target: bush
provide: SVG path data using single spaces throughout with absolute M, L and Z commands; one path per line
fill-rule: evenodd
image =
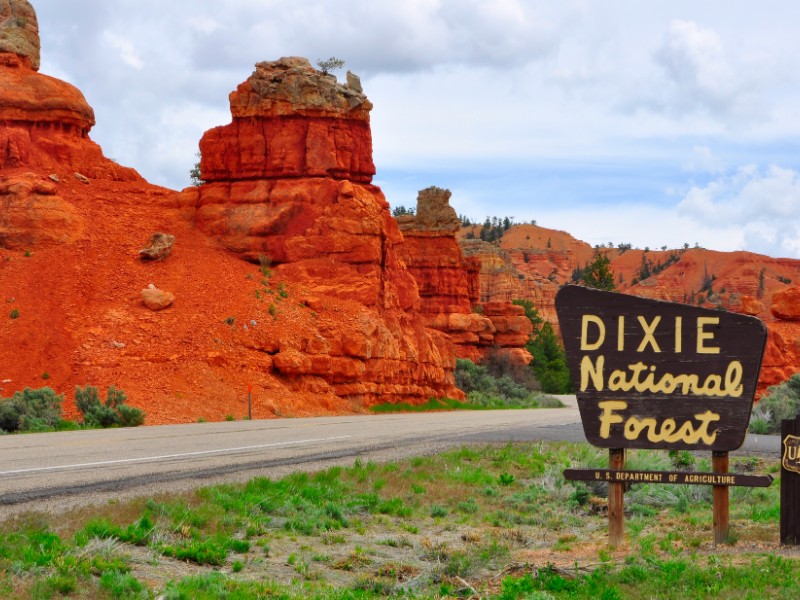
M 530 389 L 525 383 L 517 382 L 509 373 L 498 376 L 492 375 L 488 367 L 484 365 L 476 365 L 471 361 L 459 358 L 456 363 L 455 378 L 456 386 L 467 394 L 469 402 L 474 405 L 493 408 L 514 407 L 541 407 L 564 406 L 559 402 Z
M 48 431 L 53 430 L 61 423 L 63 395 L 57 395 L 55 391 L 48 387 L 37 389 L 27 388 L 21 392 L 17 392 L 10 398 L 0 400 L 0 428 L 7 432 L 24 431 Z
M 796 417 L 800 403 L 800 374 L 796 374 L 781 384 L 769 388 L 766 394 L 753 409 L 748 430 L 752 433 L 761 434 L 780 434 L 782 421 Z
M 110 386 L 107 391 L 107 396 L 105 402 L 101 402 L 97 388 L 90 386 L 83 387 L 77 386 L 75 393 L 76 406 L 83 417 L 83 422 L 85 426 L 106 428 L 113 427 L 135 427 L 143 424 L 145 416 L 144 412 L 137 408 L 126 405 L 127 396 L 123 390 Z
M 523 364 L 515 361 L 510 358 L 509 354 L 496 347 L 492 347 L 481 364 L 485 367 L 489 375 L 501 380 L 504 378 L 508 379 L 529 391 L 540 391 L 542 387 L 535 374 L 529 365 Z

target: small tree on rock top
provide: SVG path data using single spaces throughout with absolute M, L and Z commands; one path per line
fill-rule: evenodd
M 326 75 L 331 73 L 333 71 L 341 69 L 345 66 L 345 61 L 333 56 L 326 60 L 318 59 L 316 63 L 322 73 Z

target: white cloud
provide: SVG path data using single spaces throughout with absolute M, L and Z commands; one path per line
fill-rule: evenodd
M 695 145 L 692 149 L 689 158 L 684 162 L 683 167 L 686 171 L 698 173 L 710 173 L 714 174 L 723 172 L 725 167 L 723 159 L 716 155 L 708 146 L 702 145 Z
M 761 169 L 754 165 L 746 165 L 731 174 L 722 176 L 701 187 L 692 187 L 678 207 L 680 214 L 703 223 L 709 229 L 729 228 L 733 226 L 741 230 L 745 246 L 755 251 L 776 256 L 798 256 L 800 249 L 800 172 L 776 166 Z
M 674 20 L 670 25 L 660 46 L 653 56 L 655 62 L 663 71 L 666 77 L 665 84 L 658 98 L 653 100 L 653 104 L 664 110 L 680 113 L 698 111 L 717 118 L 735 117 L 749 119 L 758 118 L 759 101 L 756 83 L 743 64 L 738 64 L 715 30 L 703 27 L 692 21 Z
M 79 87 L 95 110 L 98 122 L 91 135 L 111 157 L 135 168 L 156 184 L 183 188 L 204 128 L 229 122 L 228 94 L 251 73 L 255 62 L 291 55 L 307 56 L 311 61 L 333 55 L 346 59 L 348 68 L 361 75 L 365 90 L 376 107 L 372 118 L 376 165 L 386 189 L 406 189 L 401 180 L 394 187 L 387 177 L 417 173 L 407 195 L 432 183 L 459 190 L 479 216 L 501 212 L 546 223 L 542 213 L 554 203 L 579 210 L 548 226 L 624 242 L 630 230 L 652 247 L 688 241 L 710 247 L 767 247 L 773 233 L 792 226 L 792 218 L 768 209 L 743 230 L 742 219 L 725 221 L 725 228 L 706 215 L 724 205 L 720 189 L 732 186 L 729 165 L 774 164 L 800 172 L 800 41 L 794 25 L 800 18 L 800 4 L 763 0 L 758 12 L 739 2 L 720 8 L 693 0 L 587 2 L 583 0 L 345 0 L 230 0 L 224 3 L 208 0 L 35 0 L 42 36 L 42 72 L 63 78 Z M 550 164 L 568 165 L 569 177 L 547 172 Z M 648 219 L 628 218 L 649 204 Z M 492 184 L 477 190 L 475 173 Z M 675 196 L 686 201 L 679 214 Z M 789 233 L 779 237 L 790 248 Z
M 118 52 L 120 58 L 124 63 L 133 68 L 139 70 L 144 69 L 144 63 L 132 42 L 121 35 L 115 34 L 106 30 L 103 34 L 103 41 L 109 46 Z

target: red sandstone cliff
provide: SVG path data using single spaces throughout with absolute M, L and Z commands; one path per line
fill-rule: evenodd
M 1 56 L 0 129 L 0 293 L 8 310 L 0 319 L 0 335 L 13 342 L 0 345 L 0 392 L 4 397 L 23 387 L 48 385 L 70 397 L 75 385 L 119 386 L 127 391 L 132 404 L 146 409 L 149 424 L 243 415 L 246 387 L 253 386 L 254 417 L 360 411 L 373 402 L 426 400 L 431 396 L 461 397 L 453 384 L 454 346 L 445 334 L 425 327 L 417 312 L 419 301 L 416 283 L 396 254 L 403 238 L 379 189 L 371 185 L 372 165 L 368 100 L 358 88 L 342 86 L 298 58 L 259 64 L 252 78 L 231 95 L 233 124 L 213 130 L 202 140 L 204 185 L 179 194 L 147 184 L 135 172 L 106 159 L 88 136 L 94 121 L 93 112 L 75 87 L 35 72 L 33 58 L 10 51 Z M 139 251 L 158 230 L 175 236 L 174 250 L 161 261 L 141 260 Z M 161 289 L 170 301 L 150 310 L 142 298 Z M 246 262 L 270 256 L 270 267 Z

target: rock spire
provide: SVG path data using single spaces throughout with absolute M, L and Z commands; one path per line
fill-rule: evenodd
M 38 71 L 40 63 L 40 42 L 38 24 L 36 13 L 32 5 L 26 0 L 0 0 L 0 53 L 12 53 L 28 62 L 31 68 Z

